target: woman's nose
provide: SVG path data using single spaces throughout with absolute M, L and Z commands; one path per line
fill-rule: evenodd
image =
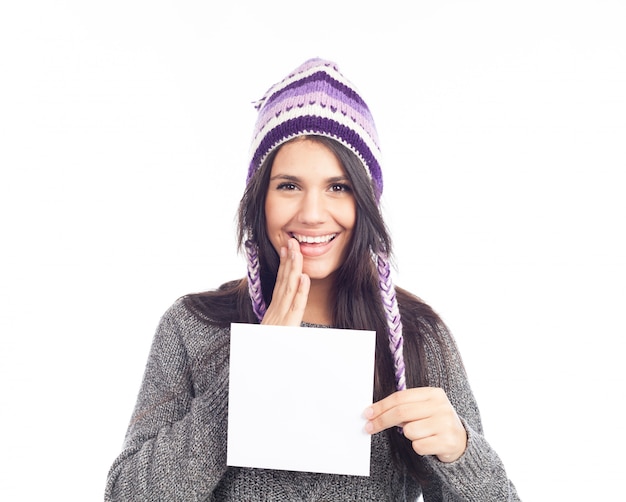
M 319 224 L 324 222 L 326 211 L 323 195 L 316 192 L 307 192 L 302 199 L 300 208 L 299 209 L 299 221 L 304 224 L 311 225 Z

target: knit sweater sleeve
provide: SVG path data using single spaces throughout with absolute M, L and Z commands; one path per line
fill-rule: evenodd
M 210 334 L 208 328 L 197 320 L 179 301 L 162 317 L 153 341 L 133 417 L 127 431 L 122 451 L 109 470 L 105 493 L 105 502 L 172 500 L 201 501 L 207 499 L 226 470 L 226 447 L 225 443 L 227 416 L 227 364 L 220 364 L 220 359 L 228 358 L 228 344 L 210 340 L 202 342 L 217 345 L 208 348 L 217 360 L 202 366 L 202 376 L 198 378 L 190 354 L 193 350 L 186 338 L 190 336 L 200 337 L 196 333 Z M 207 383 L 200 388 L 195 382 L 199 379 Z
M 468 439 L 466 451 L 458 460 L 450 463 L 441 462 L 434 456 L 425 457 L 426 463 L 433 473 L 433 482 L 424 487 L 424 502 L 514 502 L 520 500 L 514 485 L 508 478 L 502 461 L 484 437 L 479 410 L 474 396 L 471 390 L 463 364 L 455 342 L 448 330 L 442 327 L 443 346 L 433 342 L 427 344 L 427 356 L 429 363 L 431 385 L 440 387 L 444 389 L 467 431 Z M 449 364 L 443 364 L 444 359 L 442 351 L 446 351 Z

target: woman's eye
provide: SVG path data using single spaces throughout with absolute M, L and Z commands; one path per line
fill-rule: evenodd
M 284 191 L 296 190 L 296 185 L 292 183 L 282 183 L 277 186 L 277 190 L 286 190 Z
M 349 185 L 345 184 L 335 184 L 331 186 L 331 191 L 334 192 L 348 192 L 352 189 Z

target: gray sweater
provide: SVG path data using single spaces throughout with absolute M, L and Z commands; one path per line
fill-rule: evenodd
M 134 413 L 120 454 L 111 467 L 106 484 L 105 501 L 168 501 L 175 502 L 198 501 L 274 501 L 279 502 L 316 501 L 416 501 L 423 488 L 393 462 L 386 433 L 372 436 L 371 475 L 367 477 L 228 467 L 226 463 L 226 439 L 228 414 L 229 330 L 216 328 L 201 320 L 179 300 L 162 317 L 154 338 Z M 424 501 L 464 501 L 499 502 L 520 500 L 499 458 L 483 437 L 479 413 L 451 334 L 447 334 L 449 346 L 457 363 L 443 376 L 442 357 L 435 343 L 427 343 L 430 384 L 444 388 L 468 432 L 468 448 L 460 459 L 447 465 L 433 457 L 425 457 L 433 479 L 423 489 Z

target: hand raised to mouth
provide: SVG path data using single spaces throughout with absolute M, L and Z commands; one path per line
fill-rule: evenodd
M 275 285 L 271 302 L 261 323 L 270 325 L 300 326 L 304 315 L 310 288 L 310 277 L 303 273 L 303 258 L 296 238 L 291 238 L 288 242 L 287 247 L 280 247 L 280 262 Z

